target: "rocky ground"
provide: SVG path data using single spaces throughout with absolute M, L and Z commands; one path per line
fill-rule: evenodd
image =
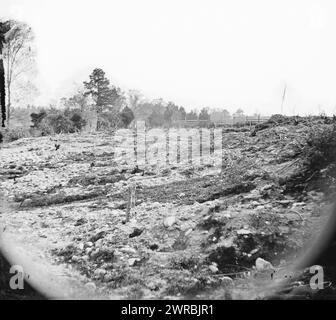
M 58 151 L 55 147 L 55 137 L 28 138 L 5 144 L 0 151 L 0 183 L 2 202 L 0 217 L 3 235 L 30 254 L 44 270 L 56 265 L 60 276 L 52 280 L 64 284 L 65 292 L 73 285 L 71 296 L 80 296 L 79 290 L 89 292 L 90 296 L 111 299 L 162 299 L 205 298 L 212 299 L 263 298 L 274 281 L 284 277 L 289 266 L 293 264 L 304 244 L 318 232 L 326 218 L 323 213 L 329 204 L 319 192 L 307 190 L 299 193 L 287 189 L 284 181 L 301 167 L 298 152 L 304 143 L 307 132 L 312 128 L 300 123 L 269 127 L 252 136 L 247 132 L 228 132 L 225 136 L 225 168 L 221 169 L 209 158 L 204 165 L 179 164 L 168 166 L 143 166 L 144 172 L 136 173 L 133 167 L 111 158 L 112 146 L 109 134 L 64 135 L 57 137 Z M 128 190 L 131 181 L 136 184 L 136 206 L 132 209 L 130 221 L 125 224 Z

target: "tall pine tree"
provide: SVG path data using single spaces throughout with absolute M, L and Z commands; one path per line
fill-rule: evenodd
M 105 73 L 102 69 L 95 68 L 90 76 L 90 82 L 84 82 L 85 90 L 86 88 L 85 95 L 91 95 L 96 105 L 97 112 L 100 113 L 106 108 L 116 106 L 121 98 L 120 90 L 114 87 L 110 87 L 110 81 L 106 78 Z

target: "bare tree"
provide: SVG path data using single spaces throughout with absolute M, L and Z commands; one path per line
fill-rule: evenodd
M 32 76 L 35 71 L 35 51 L 33 45 L 34 36 L 31 28 L 27 24 L 11 20 L 9 22 L 10 26 L 10 30 L 6 35 L 5 43 L 3 53 L 5 62 L 6 76 L 7 102 L 7 128 L 9 125 L 10 115 L 10 111 L 12 103 L 12 88 L 14 84 L 21 82 L 32 84 L 31 79 Z M 18 84 L 18 89 L 21 87 Z M 18 93 L 20 90 L 17 90 Z
M 131 108 L 133 112 L 136 112 L 138 108 L 144 101 L 144 97 L 141 92 L 140 92 L 136 90 L 129 90 L 128 95 L 128 104 L 130 108 Z
M 6 102 L 5 98 L 6 94 L 5 73 L 3 57 L 3 49 L 6 42 L 6 35 L 10 29 L 9 23 L 7 22 L 0 22 L 0 103 L 1 107 L 2 123 L 2 127 L 5 127 L 6 113 Z

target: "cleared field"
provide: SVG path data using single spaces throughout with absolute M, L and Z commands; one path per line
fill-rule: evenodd
M 9 204 L 1 213 L 1 225 L 6 227 L 3 236 L 14 242 L 17 247 L 29 249 L 30 256 L 43 269 L 46 264 L 58 267 L 59 276 L 54 276 L 53 283 L 60 282 L 68 296 L 86 295 L 110 298 L 163 298 L 167 299 L 200 298 L 219 299 L 263 297 L 267 286 L 281 279 L 307 241 L 322 227 L 325 217 L 321 214 L 328 205 L 321 194 L 313 191 L 299 194 L 288 192 L 281 181 L 295 172 L 300 164 L 296 157 L 296 150 L 300 147 L 309 128 L 303 125 L 268 128 L 251 137 L 249 132 L 227 132 L 223 135 L 215 133 L 213 146 L 205 143 L 200 157 L 199 135 L 193 141 L 194 154 L 188 147 L 190 139 L 181 141 L 180 149 L 173 148 L 167 159 L 166 139 L 156 139 L 154 133 L 147 142 L 147 150 L 138 149 L 137 158 L 139 168 L 135 168 L 135 159 L 125 158 L 134 151 L 133 137 L 121 132 L 113 138 L 108 134 L 78 134 L 39 138 L 22 139 L 4 146 L 0 153 L 0 185 L 2 196 Z M 136 206 L 132 208 L 130 222 L 125 223 L 129 184 L 136 184 Z M 257 257 L 272 261 L 274 268 L 262 270 L 254 268 Z M 144 137 L 138 135 L 138 147 L 143 143 Z M 172 142 L 177 132 L 171 131 Z M 55 139 L 61 147 L 56 151 Z M 50 294 L 60 295 L 59 291 Z

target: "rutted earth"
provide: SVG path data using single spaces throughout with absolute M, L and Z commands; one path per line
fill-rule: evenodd
M 318 231 L 326 217 L 322 214 L 328 206 L 321 193 L 313 191 L 298 194 L 287 192 L 284 181 L 301 166 L 296 156 L 310 127 L 300 125 L 268 128 L 251 137 L 249 132 L 228 132 L 225 136 L 225 166 L 222 172 L 211 157 L 204 159 L 204 164 L 147 165 L 140 168 L 145 171 L 137 173 L 133 166 L 112 158 L 113 148 L 110 136 L 106 134 L 63 135 L 56 138 L 61 148 L 55 149 L 55 138 L 28 138 L 4 145 L 0 152 L 0 185 L 3 199 L 0 216 L 1 224 L 4 228 L 3 237 L 13 241 L 14 245 L 36 262 L 41 270 L 56 270 L 52 282 L 60 287 L 55 296 L 74 297 L 86 296 L 113 299 L 160 299 L 207 298 L 212 299 L 261 298 L 265 295 L 265 286 L 284 275 L 283 271 L 291 265 L 306 242 Z M 131 213 L 131 220 L 124 224 L 129 182 L 136 183 L 136 206 Z M 214 153 L 220 160 L 221 152 Z

